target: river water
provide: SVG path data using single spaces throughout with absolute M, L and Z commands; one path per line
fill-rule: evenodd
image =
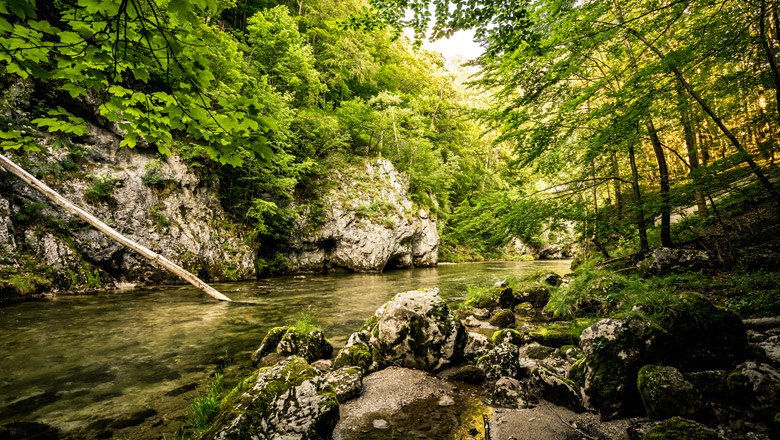
M 215 284 L 216 288 L 233 299 L 233 303 L 220 303 L 188 286 L 165 286 L 117 291 L 91 296 L 63 296 L 47 301 L 20 303 L 0 308 L 0 424 L 35 421 L 56 427 L 68 438 L 158 438 L 173 433 L 187 416 L 192 399 L 204 392 L 218 366 L 233 364 L 246 366 L 250 355 L 270 327 L 293 323 L 302 314 L 313 316 L 320 324 L 335 347 L 342 347 L 350 333 L 357 330 L 376 309 L 398 292 L 426 287 L 439 287 L 443 297 L 452 305 L 465 298 L 467 285 L 489 285 L 508 276 L 517 276 L 543 269 L 563 274 L 568 272 L 569 261 L 532 261 L 447 264 L 435 268 L 394 271 L 382 274 L 345 274 L 278 277 L 251 282 Z

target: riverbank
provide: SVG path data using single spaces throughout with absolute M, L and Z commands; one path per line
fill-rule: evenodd
M 332 360 L 317 360 L 307 342 L 318 345 L 294 327 L 269 333 L 255 357 L 264 367 L 246 379 L 240 401 L 223 399 L 203 438 L 222 435 L 301 435 L 305 438 L 489 438 L 549 438 L 649 439 L 664 438 L 774 438 L 778 435 L 776 411 L 780 388 L 777 353 L 780 328 L 773 320 L 747 321 L 768 323 L 761 328 L 746 328 L 739 316 L 682 287 L 679 291 L 661 289 L 664 280 L 649 280 L 643 288 L 636 279 L 586 266 L 570 277 L 538 273 L 520 280 L 501 281 L 492 287 L 471 290 L 457 311 L 450 311 L 434 291 L 403 292 L 377 310 Z M 294 398 L 309 380 L 319 384 L 311 397 L 325 398 L 335 391 L 340 411 L 316 413 L 310 419 L 280 408 L 300 408 Z M 278 392 L 269 393 L 267 374 L 289 370 L 291 362 L 300 362 L 301 383 L 275 385 Z M 280 361 L 279 355 L 301 355 L 307 359 Z M 569 316 L 562 316 L 560 304 L 570 304 Z M 296 386 L 296 392 L 285 393 L 286 386 Z M 185 431 L 188 436 L 199 437 L 198 431 Z M 278 423 L 266 425 L 269 416 Z M 647 296 L 653 288 L 660 294 Z
M 172 435 L 189 415 L 191 402 L 206 392 L 214 374 L 224 368 L 226 388 L 232 374 L 237 377 L 251 373 L 250 356 L 270 328 L 293 323 L 302 313 L 313 315 L 336 348 L 343 346 L 349 336 L 380 306 L 398 292 L 425 286 L 440 286 L 442 296 L 450 305 L 462 301 L 468 285 L 491 285 L 496 279 L 541 270 L 568 272 L 569 261 L 541 261 L 537 262 L 498 262 L 446 265 L 436 268 L 392 271 L 382 274 L 340 274 L 275 277 L 252 282 L 216 283 L 215 287 L 235 300 L 230 304 L 217 303 L 190 286 L 157 286 L 83 296 L 58 296 L 51 300 L 10 304 L 0 308 L 0 349 L 5 355 L 0 358 L 0 369 L 6 372 L 0 381 L 0 425 L 16 422 L 40 422 L 55 427 L 68 438 L 93 438 L 101 431 L 108 430 L 123 438 L 140 439 Z M 132 427 L 121 421 L 136 413 L 150 414 L 150 409 L 158 413 L 145 419 L 134 418 Z

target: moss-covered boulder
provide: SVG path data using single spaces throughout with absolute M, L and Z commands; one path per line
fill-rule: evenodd
M 327 372 L 325 378 L 328 383 L 332 385 L 336 393 L 337 399 L 341 403 L 359 396 L 363 388 L 363 371 L 358 367 L 352 366 L 348 366 Z
M 568 345 L 575 345 L 579 344 L 580 336 L 584 327 L 592 321 L 585 320 L 565 321 L 553 323 L 539 328 L 530 333 L 530 339 L 543 345 L 559 348 Z
M 479 358 L 477 362 L 477 366 L 485 375 L 488 380 L 496 380 L 503 377 L 519 378 L 526 375 L 527 371 L 520 365 L 519 349 L 516 345 L 505 343 L 497 345 L 485 355 Z
M 368 371 L 372 364 L 372 350 L 368 343 L 369 336 L 367 331 L 364 330 L 354 333 L 350 336 L 345 346 L 338 354 L 333 363 L 332 368 L 337 369 L 348 366 L 354 366 L 358 367 L 364 372 Z
M 699 423 L 680 417 L 674 417 L 660 422 L 655 425 L 642 436 L 642 440 L 724 440 L 715 431 Z
M 730 369 L 744 361 L 747 347 L 746 329 L 740 317 L 731 311 L 715 306 L 703 296 L 692 293 L 684 293 L 679 296 L 672 307 L 664 312 L 661 318 L 657 319 L 657 325 L 665 331 L 662 346 L 658 347 L 659 363 L 674 366 L 684 371 L 699 371 L 717 369 Z
M 494 344 L 485 336 L 479 333 L 473 332 L 467 332 L 467 341 L 464 350 L 464 356 L 466 360 L 476 363 L 477 360 L 482 356 L 486 354 L 493 348 Z
M 513 312 L 508 309 L 501 309 L 496 311 L 490 319 L 489 322 L 492 326 L 500 328 L 508 328 L 514 326 L 516 319 Z
M 638 319 L 622 320 L 606 319 L 593 324 L 582 332 L 580 346 L 585 356 L 583 362 L 577 367 L 583 369 L 578 373 L 583 376 L 584 402 L 587 407 L 598 410 L 601 417 L 606 420 L 643 412 L 643 407 L 636 385 L 638 372 L 641 367 L 649 363 L 658 341 L 658 331 L 646 322 Z
M 517 379 L 509 377 L 501 377 L 490 387 L 491 403 L 496 406 L 508 408 L 523 408 L 527 406 L 527 403 L 523 397 L 524 392 L 522 383 Z
M 520 289 L 516 295 L 519 299 L 518 303 L 523 302 L 528 302 L 537 308 L 541 308 L 545 306 L 549 300 L 551 294 L 549 285 L 536 283 L 532 283 L 527 285 Z
M 222 402 L 212 424 L 201 438 L 238 439 L 256 438 L 261 439 L 287 438 L 292 439 L 330 439 L 339 416 L 338 402 L 334 388 L 328 383 L 320 372 L 311 366 L 301 357 L 292 356 L 281 361 L 274 366 L 260 369 L 255 377 L 251 376 L 228 394 Z
M 697 419 L 703 415 L 704 409 L 702 402 L 702 396 L 691 383 L 684 379 L 682 373 L 674 367 L 654 365 L 646 365 L 639 370 L 638 375 L 637 386 L 646 410 L 648 417 L 655 419 L 664 419 L 675 416 L 680 416 Z
M 282 356 L 290 356 L 294 355 L 302 357 L 308 362 L 312 362 L 319 359 L 327 359 L 332 356 L 333 348 L 329 341 L 325 337 L 323 333 L 319 328 L 300 326 L 291 326 L 289 327 L 276 327 L 270 330 L 262 342 L 260 346 L 252 355 L 252 360 L 256 364 L 265 356 L 274 352 Z
M 753 412 L 763 418 L 768 419 L 772 418 L 780 407 L 780 372 L 768 364 L 753 362 L 745 362 L 737 367 L 727 378 L 728 387 L 735 400 L 745 405 Z
M 495 331 L 491 337 L 491 341 L 495 344 L 507 343 L 519 346 L 525 345 L 531 341 L 530 337 L 525 333 L 519 331 L 515 329 L 503 329 Z
M 652 250 L 649 256 L 637 264 L 639 271 L 646 275 L 657 275 L 675 273 L 687 273 L 714 269 L 717 265 L 716 261 L 708 252 L 700 250 L 661 247 Z
M 431 371 L 436 371 L 463 359 L 467 335 L 464 327 L 455 317 L 438 293 L 438 289 L 429 289 L 399 293 L 390 301 L 382 305 L 367 322 L 362 331 L 364 335 L 362 341 L 370 350 L 372 362 L 368 370 L 376 370 L 392 365 Z M 351 353 L 362 358 L 365 353 Z
M 558 374 L 547 367 L 541 366 L 533 371 L 530 378 L 530 384 L 533 389 L 541 398 L 557 405 L 565 407 L 576 412 L 581 412 L 585 409 L 582 404 L 580 388 L 575 382 L 565 377 Z

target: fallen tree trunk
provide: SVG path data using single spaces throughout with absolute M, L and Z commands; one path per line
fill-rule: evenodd
M 165 257 L 129 239 L 104 223 L 96 217 L 67 200 L 55 191 L 20 167 L 4 155 L 0 153 L 0 167 L 13 174 L 45 196 L 45 197 L 71 214 L 78 217 L 115 241 L 147 258 L 152 263 L 160 266 L 181 278 L 211 296 L 221 301 L 231 301 L 229 298 L 204 282 L 196 276 Z

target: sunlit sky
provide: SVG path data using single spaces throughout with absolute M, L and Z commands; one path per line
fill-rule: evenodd
M 465 61 L 471 60 L 477 58 L 483 51 L 479 44 L 474 41 L 474 30 L 465 30 L 456 32 L 449 39 L 442 39 L 432 42 L 425 40 L 422 45 L 426 49 L 437 51 L 442 53 L 448 62 Z M 407 29 L 405 33 L 408 37 L 412 38 L 413 34 L 411 30 Z
M 432 42 L 425 42 L 424 47 L 431 50 L 435 50 L 441 52 L 448 61 L 452 61 L 458 57 L 462 58 L 464 61 L 473 59 L 479 56 L 484 50 L 474 40 L 474 30 L 457 31 L 451 38 L 439 40 Z

